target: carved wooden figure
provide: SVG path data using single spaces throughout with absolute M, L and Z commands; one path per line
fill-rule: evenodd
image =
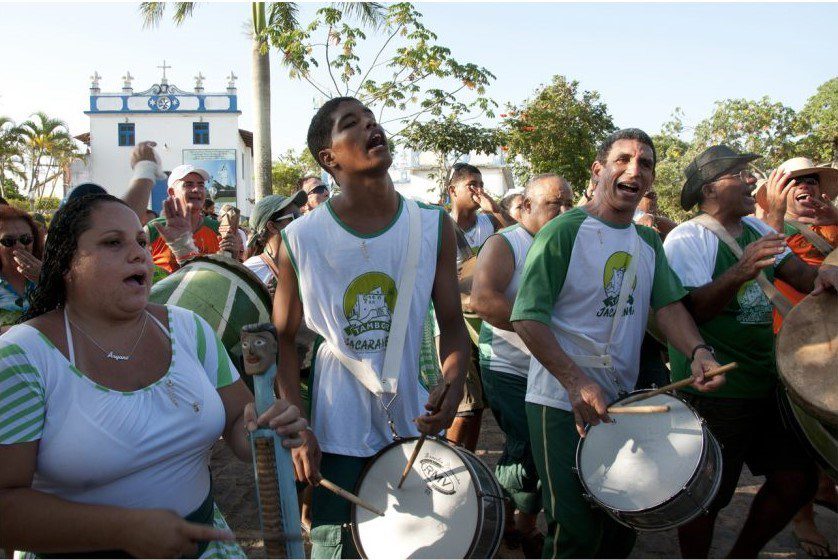
M 284 542 L 287 558 L 305 558 L 300 528 L 300 519 L 292 458 L 289 450 L 281 446 L 281 438 L 273 430 L 260 428 L 250 434 L 260 519 L 267 556 L 272 559 L 278 557 Z M 277 365 L 277 337 L 273 325 L 266 323 L 243 326 L 241 334 L 241 341 L 245 373 L 253 376 L 257 418 L 275 402 L 274 387 Z

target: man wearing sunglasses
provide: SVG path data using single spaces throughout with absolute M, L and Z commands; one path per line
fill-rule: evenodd
M 729 557 L 756 557 L 765 544 L 789 522 L 794 514 L 815 495 L 816 473 L 814 464 L 791 431 L 783 424 L 775 393 L 778 385 L 772 326 L 772 304 L 759 282 L 769 285 L 777 277 L 802 293 L 819 292 L 838 283 L 836 267 L 811 268 L 789 250 L 784 237 L 751 215 L 755 208 L 754 190 L 756 178 L 747 166 L 760 155 L 739 153 L 724 145 L 709 147 L 686 167 L 680 203 L 686 211 L 698 204 L 703 214 L 676 227 L 663 243 L 669 263 L 689 293 L 685 301 L 697 324 L 704 340 L 711 346 L 720 365 L 736 361 L 739 368 L 727 376 L 727 383 L 714 393 L 699 394 L 688 388 L 680 394 L 700 413 L 723 448 L 722 484 L 708 513 L 678 528 L 682 557 L 706 557 L 711 545 L 716 515 L 728 504 L 736 488 L 744 462 L 753 474 L 767 477 L 758 493 Z M 690 358 L 669 345 L 672 380 L 682 379 L 690 375 Z M 736 243 L 743 253 L 738 260 L 728 244 Z M 756 280 L 763 273 L 769 282 Z
M 298 182 L 299 187 L 307 196 L 307 200 L 301 208 L 302 213 L 304 214 L 314 209 L 329 198 L 329 190 L 327 186 L 320 177 L 311 175 L 301 178 Z

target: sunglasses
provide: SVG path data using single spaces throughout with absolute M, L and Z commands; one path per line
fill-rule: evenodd
M 309 191 L 308 192 L 309 195 L 314 194 L 318 194 L 316 195 L 328 193 L 328 187 L 322 184 L 313 188 Z
M 296 213 L 287 214 L 274 218 L 270 221 L 277 223 L 281 222 L 285 220 L 292 221 L 300 217 L 299 213 L 294 212 Z
M 8 236 L 0 238 L 0 245 L 9 248 L 14 247 L 18 242 L 22 245 L 27 245 L 31 244 L 34 240 L 33 236 L 29 234 L 24 234 L 17 237 L 13 236 Z

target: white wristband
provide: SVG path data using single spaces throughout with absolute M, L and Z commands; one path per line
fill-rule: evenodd
M 166 241 L 171 251 L 177 260 L 180 262 L 183 258 L 199 254 L 199 250 L 194 242 L 192 235 L 188 233 L 170 241 Z
M 143 160 L 136 163 L 133 169 L 132 181 L 144 179 L 154 181 L 160 179 L 165 179 L 165 175 L 162 171 L 158 162 L 154 161 Z

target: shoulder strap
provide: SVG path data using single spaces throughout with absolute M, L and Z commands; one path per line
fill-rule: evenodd
M 708 214 L 700 214 L 691 220 L 712 232 L 715 236 L 729 248 L 737 259 L 741 259 L 743 253 L 742 249 L 735 240 L 727 231 L 721 223 Z M 787 315 L 793 306 L 789 300 L 775 288 L 771 281 L 766 276 L 762 270 L 756 277 L 756 280 L 762 290 L 780 314 L 783 316 Z
M 275 262 L 263 251 L 259 256 L 260 258 L 268 267 L 276 280 L 278 281 L 279 277 L 279 270 Z
M 824 256 L 828 255 L 833 249 L 833 248 L 829 242 L 808 225 L 795 220 L 786 220 L 787 222 L 799 231 L 804 238 Z
M 422 239 L 421 216 L 419 206 L 414 200 L 403 198 L 408 214 L 409 232 L 406 256 L 400 277 L 397 297 L 387 341 L 381 377 L 380 379 L 368 363 L 349 357 L 336 345 L 329 343 L 331 351 L 345 367 L 371 392 L 376 395 L 384 393 L 396 393 L 400 367 L 409 316 L 409 310 L 413 295 Z

